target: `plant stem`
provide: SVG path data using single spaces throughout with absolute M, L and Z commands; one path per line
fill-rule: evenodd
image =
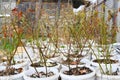
M 18 37 L 18 39 L 23 47 L 26 53 L 32 64 L 33 64 L 33 62 L 30 56 L 23 43 L 21 40 L 21 39 L 14 25 L 13 27 Z M 38 72 L 36 68 L 34 67 L 35 70 L 39 77 L 40 77 Z
M 44 61 L 46 73 L 46 78 L 47 76 L 48 78 L 47 71 L 48 73 L 47 68 L 45 57 L 40 47 L 38 46 L 39 51 L 42 55 Z

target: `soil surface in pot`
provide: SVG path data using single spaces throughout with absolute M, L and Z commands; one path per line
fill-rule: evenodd
M 75 65 L 79 65 L 82 64 L 80 65 L 85 64 L 80 62 L 80 60 L 74 60 L 67 58 L 66 60 L 62 61 L 62 64 L 66 64 Z
M 10 68 L 6 68 L 5 70 L 0 71 L 0 76 L 5 76 L 18 74 L 22 72 L 24 70 L 21 68 L 16 69 L 13 67 L 8 67 Z
M 97 59 L 93 60 L 93 62 L 100 63 L 109 64 L 118 63 L 118 60 L 106 59 Z
M 98 63 L 103 64 L 101 63 L 107 64 L 111 64 L 118 63 L 118 61 L 117 60 L 107 59 L 96 59 L 92 61 Z M 119 75 L 120 74 L 119 70 L 114 71 L 116 72 L 110 72 L 108 71 L 102 74 L 113 75 Z
M 31 64 L 32 67 L 44 67 L 45 64 L 42 62 L 39 62 Z M 48 62 L 46 63 L 47 67 L 53 67 L 59 65 L 57 63 L 53 62 Z
M 85 57 L 83 55 L 79 54 L 72 54 L 65 56 L 68 57 L 69 56 L 71 58 L 80 58 Z
M 92 71 L 92 70 L 87 67 L 83 66 L 85 67 L 78 67 L 72 68 L 68 71 L 64 71 L 63 73 L 67 75 L 83 75 L 88 74 L 94 71 Z
M 102 71 L 102 74 L 114 76 L 115 74 L 115 76 L 120 75 L 120 71 L 118 70 L 114 71 L 116 72 L 110 72 L 108 71 L 104 73 Z
M 55 74 L 52 72 L 50 72 L 46 74 L 47 73 L 40 71 L 42 72 L 38 72 L 38 73 L 39 74 L 35 73 L 31 75 L 30 76 L 30 77 L 35 78 L 43 78 L 53 76 Z
M 118 71 L 116 71 L 111 73 L 107 72 L 106 73 L 106 74 L 111 75 L 120 75 L 120 72 Z

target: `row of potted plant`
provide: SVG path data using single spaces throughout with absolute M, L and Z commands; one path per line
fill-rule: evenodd
M 7 65 L 6 62 L 1 63 L 0 66 L 2 71 L 1 72 L 1 77 L 0 77 L 2 80 L 7 79 L 14 79 L 21 78 L 19 79 L 25 78 L 26 80 L 31 79 L 29 80 L 38 79 L 43 80 L 47 79 L 56 80 L 58 79 L 59 75 L 61 76 L 62 80 L 69 80 L 73 79 L 77 80 L 81 79 L 90 80 L 88 79 L 95 80 L 96 77 L 97 77 L 97 80 L 109 80 L 107 79 L 114 80 L 119 80 L 119 60 L 116 59 L 117 55 L 114 59 L 114 55 L 109 54 L 110 58 L 108 59 L 104 56 L 97 54 L 97 57 L 95 58 L 94 56 L 92 60 L 89 60 L 91 56 L 87 57 L 83 55 L 81 55 L 85 57 L 82 57 L 75 53 L 73 55 L 73 53 L 69 55 L 69 59 L 68 56 L 63 56 L 64 55 L 61 53 L 58 54 L 62 55 L 62 58 L 60 57 L 59 57 L 61 61 L 56 61 L 59 59 L 57 58 L 53 60 L 52 58 L 51 58 L 46 61 L 46 65 L 45 64 L 45 63 L 40 60 L 37 60 L 33 61 L 33 64 L 28 62 L 27 59 L 22 60 L 24 59 L 18 61 L 18 64 L 17 61 L 19 58 L 16 61 L 15 59 L 16 63 L 15 65 L 13 64 L 10 66 Z M 84 50 L 83 54 L 89 52 L 89 50 Z M 62 62 L 63 57 L 66 57 L 66 59 Z M 23 50 L 23 54 L 25 52 L 24 48 Z M 40 59 L 40 57 L 35 57 L 38 59 Z M 49 74 L 46 74 L 46 70 L 47 70 L 47 73 Z M 100 57 L 100 58 L 96 58 L 98 57 Z M 45 66 L 47 67 L 46 69 L 45 67 Z M 36 69 L 36 70 L 34 69 L 35 67 Z M 47 77 L 47 78 L 44 77 L 48 76 Z M 5 72 L 4 70 L 5 68 Z M 76 60 L 77 59 L 79 60 Z M 17 71 L 14 71 L 15 70 Z M 108 72 L 109 71 L 111 72 Z M 96 76 L 95 75 L 96 73 Z
M 46 18 L 42 18 L 42 15 L 40 18 L 35 24 L 33 28 L 32 22 L 27 19 L 25 15 L 20 12 L 16 8 L 13 12 L 12 16 L 11 21 L 10 23 L 6 22 L 2 30 L 2 36 L 0 39 L 1 62 L 0 65 L 0 79 L 3 80 L 16 80 L 20 79 L 33 80 L 46 80 L 50 79 L 53 80 L 57 80 L 59 76 L 60 76 L 62 80 L 95 80 L 96 77 L 97 79 L 98 80 L 118 80 L 120 79 L 119 74 L 119 47 L 115 48 L 116 44 L 112 44 L 115 42 L 116 30 L 116 28 L 110 29 L 108 25 L 105 21 L 103 17 L 99 17 L 100 13 L 97 11 L 93 11 L 88 15 L 89 12 L 86 13 L 86 11 L 81 11 L 78 15 L 74 15 L 71 11 L 65 12 L 61 12 L 62 14 L 59 19 L 52 20 L 52 22 L 47 18 L 50 16 L 46 16 Z

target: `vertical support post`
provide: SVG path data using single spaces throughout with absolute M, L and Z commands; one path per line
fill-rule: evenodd
M 0 0 L 0 13 L 1 11 L 1 6 L 2 0 Z
M 43 4 L 43 0 L 39 0 L 39 6 L 37 14 L 38 12 L 38 18 L 40 19 L 42 15 L 42 10 Z
M 117 0 L 114 0 L 113 7 L 113 13 L 114 11 L 112 20 L 113 22 L 113 26 L 116 26 L 117 22 L 116 17 L 116 10 L 118 9 L 118 5 Z
M 68 0 L 68 3 L 67 1 L 68 4 L 68 8 L 70 5 L 70 0 Z
M 56 15 L 57 19 L 59 19 L 60 13 L 60 8 L 61 10 L 60 4 L 61 6 L 61 0 L 58 0 L 57 9 L 57 17 Z
M 120 18 L 120 13 L 116 13 L 115 14 L 115 10 L 113 16 L 112 22 L 113 21 L 112 29 L 114 29 L 116 26 L 118 29 L 118 31 L 120 29 L 119 26 L 120 26 L 119 22 Z M 113 4 L 114 8 L 112 9 L 117 10 L 119 10 L 120 4 L 119 6 L 120 2 L 119 0 L 114 0 L 114 6 Z M 120 31 L 119 31 L 117 33 L 116 31 L 116 42 L 120 42 Z M 117 14 L 117 16 L 115 15 Z
M 2 7 L 1 3 L 2 5 L 2 0 L 0 0 L 0 12 L 3 12 L 2 11 L 1 9 Z M 0 13 L 0 14 L 1 14 L 2 13 Z
M 106 2 L 107 1 L 103 0 L 103 8 L 102 6 L 103 10 L 103 15 L 104 13 L 103 18 L 104 23 L 105 21 L 106 12 L 105 14 L 106 11 L 106 5 L 105 7 L 106 3 Z
M 2 11 L 1 9 L 2 5 L 1 7 L 2 1 L 3 0 L 0 0 L 0 16 Z M 1 29 L 2 25 L 1 27 L 2 22 L 2 18 L 0 18 L 0 32 L 1 34 Z

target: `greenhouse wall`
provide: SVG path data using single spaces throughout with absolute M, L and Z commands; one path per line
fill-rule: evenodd
M 10 14 L 10 10 L 16 6 L 16 0 L 0 0 L 0 3 L 1 5 L 0 5 L 0 14 L 3 14 L 4 12 L 8 14 Z M 120 6 L 120 0 L 107 0 L 106 5 L 108 6 L 106 7 L 106 18 L 108 14 L 107 12 L 108 12 L 108 10 L 118 10 Z M 118 27 L 120 26 L 120 14 L 118 14 L 118 17 L 116 18 L 116 24 L 118 25 Z M 57 2 L 58 0 L 43 0 L 44 2 Z M 61 0 L 62 2 L 67 2 L 71 0 Z M 29 0 L 20 0 L 24 2 L 29 2 Z M 98 3 L 104 0 L 98 0 Z M 57 7 L 53 5 L 51 7 Z M 112 21 L 109 23 L 112 24 Z M 40 0 L 36 0 L 36 1 L 40 1 Z M 44 6 L 44 7 L 48 7 L 48 6 Z M 50 4 L 48 4 L 50 6 Z M 60 3 L 63 4 L 63 3 Z M 1 6 L 3 6 L 1 7 Z M 46 5 L 46 4 L 45 4 Z M 56 5 L 57 5 L 57 4 Z M 100 8 L 99 8 L 100 9 Z M 6 9 L 7 9 L 7 10 Z M 5 11 L 6 10 L 6 11 Z

